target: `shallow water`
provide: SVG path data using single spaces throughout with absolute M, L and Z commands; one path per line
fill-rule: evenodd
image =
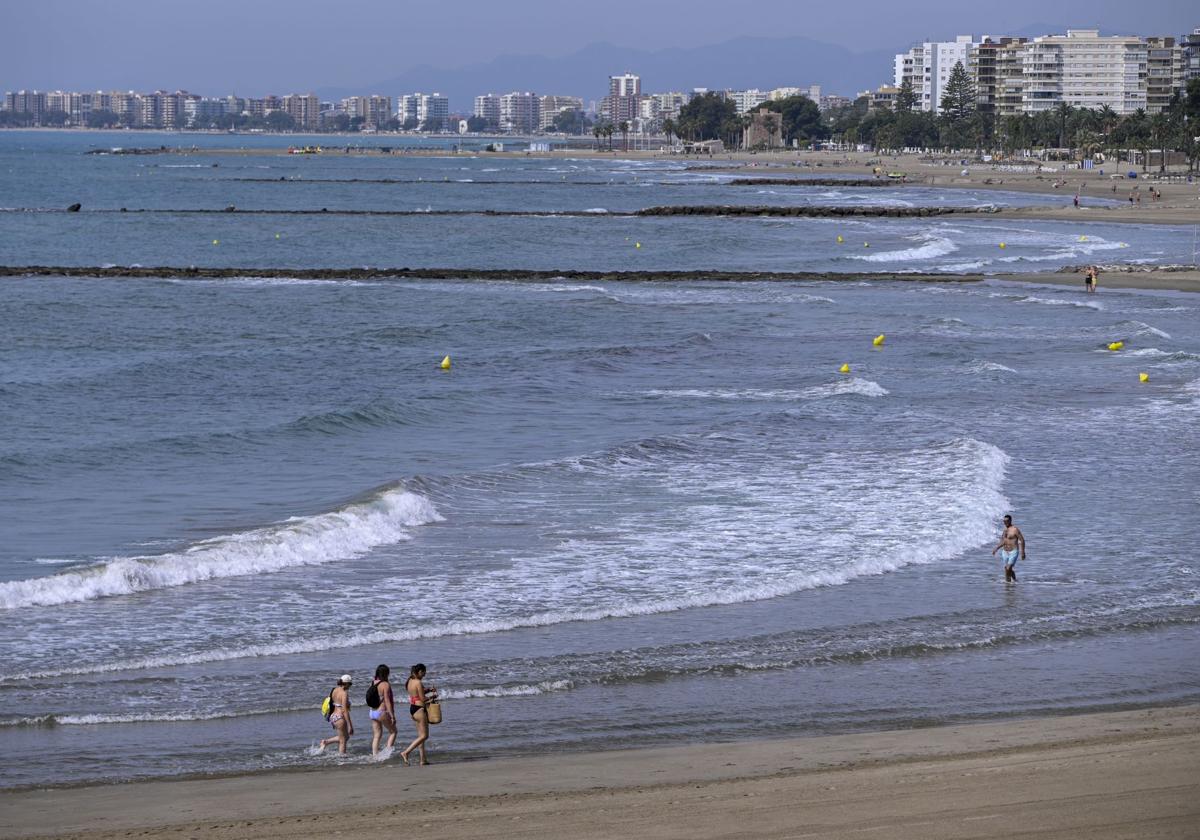
M 1065 289 L 996 281 L 960 286 L 871 282 L 869 273 L 973 253 L 960 243 L 957 253 L 849 263 L 865 280 L 803 284 L 220 281 L 17 279 L 0 283 L 0 737 L 6 786 L 313 765 L 307 746 L 329 731 L 316 710 L 334 675 L 351 670 L 364 692 L 374 664 L 425 661 L 449 699 L 433 748 L 446 758 L 831 731 L 1196 699 L 1200 588 L 1192 553 L 1200 460 L 1200 299 L 1180 293 Z M 608 242 L 551 235 L 561 220 L 511 219 L 512 229 L 572 266 L 608 260 Z M 741 251 L 672 218 L 658 222 L 682 244 L 667 265 L 739 263 Z M 1018 587 L 1005 587 L 990 552 L 1002 513 L 1012 511 L 1030 541 Z M 519 263 L 511 242 L 483 224 L 454 256 L 464 265 Z M 878 223 L 880 236 L 915 251 L 944 236 L 937 223 Z M 1175 248 L 1169 229 L 1113 228 L 1106 240 Z M 745 220 L 753 236 L 801 237 L 819 224 Z M 184 247 L 168 227 L 160 243 L 129 233 L 143 247 Z M 357 762 L 369 725 L 358 708 Z M 799 249 L 796 268 L 823 263 Z

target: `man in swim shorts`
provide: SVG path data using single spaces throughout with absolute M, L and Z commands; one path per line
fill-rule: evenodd
M 991 553 L 994 557 L 999 550 L 1005 565 L 1005 581 L 1016 583 L 1017 579 L 1014 567 L 1019 555 L 1020 560 L 1025 560 L 1025 540 L 1021 531 L 1013 523 L 1011 515 L 1005 515 L 1003 519 L 1004 529 L 1000 541 Z

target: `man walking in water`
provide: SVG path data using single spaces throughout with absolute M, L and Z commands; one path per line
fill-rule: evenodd
M 1005 565 L 1005 582 L 1017 582 L 1014 566 L 1018 558 L 1018 550 L 1021 561 L 1025 559 L 1025 539 L 1020 529 L 1013 524 L 1011 515 L 1003 516 L 1004 529 L 999 543 L 992 551 L 993 557 L 999 550 Z

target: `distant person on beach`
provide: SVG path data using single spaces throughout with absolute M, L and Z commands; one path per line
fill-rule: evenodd
M 384 729 L 389 733 L 386 745 L 387 750 L 393 748 L 398 734 L 395 715 L 393 691 L 389 681 L 390 669 L 387 665 L 382 664 L 377 667 L 372 684 L 366 695 L 366 701 L 371 710 L 369 714 L 372 727 L 372 736 L 371 751 L 372 755 L 377 754 Z
M 1004 527 L 1000 541 L 992 552 L 993 557 L 999 550 L 1005 565 L 1005 581 L 1016 583 L 1017 579 L 1014 568 L 1019 556 L 1021 560 L 1025 560 L 1025 539 L 1020 529 L 1013 524 L 1011 515 L 1005 515 L 1003 519 Z
M 411 668 L 406 684 L 406 690 L 409 700 L 409 711 L 417 732 L 417 738 L 399 755 L 406 766 L 409 764 L 408 757 L 414 749 L 419 749 L 421 766 L 428 765 L 425 743 L 428 739 L 429 731 L 427 704 L 432 700 L 436 699 L 437 693 L 435 688 L 426 689 L 423 683 L 423 679 L 426 673 L 426 665 L 418 663 Z
M 346 754 L 348 740 L 355 733 L 350 715 L 350 703 L 348 690 L 352 683 L 351 675 L 345 673 L 338 680 L 330 695 L 330 703 L 332 711 L 328 721 L 337 735 L 321 740 L 319 746 L 319 751 L 323 752 L 328 745 L 336 742 L 339 746 L 339 753 Z
M 1096 284 L 1098 277 L 1098 269 L 1094 266 L 1089 266 L 1085 272 L 1085 292 L 1090 293 L 1094 293 L 1096 288 Z

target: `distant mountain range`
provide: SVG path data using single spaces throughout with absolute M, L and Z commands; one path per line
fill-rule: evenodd
M 819 84 L 824 92 L 850 95 L 891 81 L 894 54 L 908 46 L 898 43 L 895 50 L 856 53 L 840 46 L 799 37 L 775 39 L 748 36 L 706 46 L 648 51 L 595 42 L 565 57 L 505 55 L 486 62 L 457 68 L 415 67 L 401 75 L 356 89 L 332 88 L 316 91 L 324 98 L 377 94 L 396 96 L 411 92 L 440 93 L 449 97 L 452 111 L 470 112 L 475 95 L 491 92 L 501 94 L 516 90 L 548 94 L 581 96 L 586 103 L 607 95 L 608 76 L 628 72 L 640 74 L 644 92 L 688 91 L 695 87 L 769 90 L 774 87 Z

